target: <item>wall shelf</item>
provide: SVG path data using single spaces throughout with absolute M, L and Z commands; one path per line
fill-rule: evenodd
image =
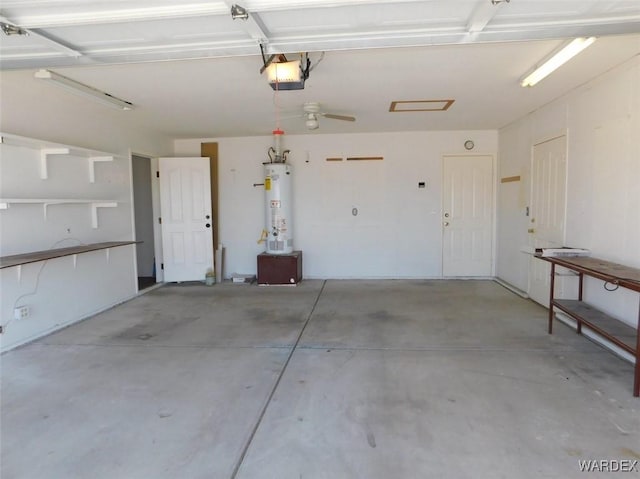
M 42 148 L 40 151 L 40 175 L 41 179 L 48 179 L 48 162 L 49 156 L 54 155 L 68 155 L 70 151 L 70 148 Z
M 89 164 L 89 183 L 95 183 L 95 162 L 108 162 L 113 161 L 114 157 L 112 156 L 92 156 L 88 158 Z
M 37 199 L 27 198 L 22 199 L 18 198 L 0 198 L 0 210 L 9 208 L 13 204 L 37 204 L 43 206 L 44 219 L 46 220 L 47 218 L 48 207 L 54 205 L 77 204 L 88 204 L 91 208 L 92 228 L 98 228 L 98 216 L 97 212 L 99 208 L 109 208 L 118 206 L 118 202 L 114 200 L 94 199 L 70 199 L 48 198 L 41 198 Z
M 107 250 L 107 254 L 110 248 L 140 243 L 136 241 L 115 241 L 111 242 L 105 242 L 95 243 L 70 247 L 53 249 L 8 256 L 4 256 L 0 257 L 0 269 L 20 266 L 31 263 L 68 256 L 72 256 L 83 253 L 101 250 Z
M 48 161 L 50 156 L 59 155 L 78 157 L 87 159 L 89 167 L 89 183 L 95 183 L 95 162 L 102 162 L 113 161 L 115 156 L 102 152 L 76 147 L 69 147 L 53 143 L 15 135 L 1 134 L 0 139 L 0 143 L 17 146 L 35 149 L 40 151 L 40 175 L 41 179 L 48 179 Z

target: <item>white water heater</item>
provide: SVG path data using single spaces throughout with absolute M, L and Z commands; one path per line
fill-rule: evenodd
M 293 252 L 292 219 L 292 191 L 291 166 L 285 163 L 266 163 L 265 168 L 265 179 L 264 183 L 265 193 L 265 210 L 266 252 L 270 254 L 288 254 Z

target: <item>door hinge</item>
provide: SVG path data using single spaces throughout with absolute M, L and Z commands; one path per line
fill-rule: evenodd
M 159 178 L 160 176 L 159 171 L 156 171 L 156 177 Z
M 161 270 L 164 270 L 164 265 L 165 264 L 161 263 Z
M 158 219 L 159 224 L 162 224 L 162 219 L 160 216 Z

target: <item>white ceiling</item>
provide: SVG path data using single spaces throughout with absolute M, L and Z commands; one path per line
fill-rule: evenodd
M 497 129 L 640 53 L 640 1 L 587 0 L 513 0 L 495 5 L 489 0 L 446 0 L 410 1 L 246 0 L 238 2 L 249 11 L 249 20 L 231 19 L 230 2 L 189 0 L 182 3 L 165 0 L 131 1 L 3 0 L 0 12 L 3 22 L 25 29 L 30 35 L 0 35 L 0 74 L 3 111 L 16 111 L 36 98 L 40 114 L 53 116 L 62 103 L 69 114 L 82 114 L 109 109 L 33 78 L 35 69 L 48 68 L 136 104 L 135 110 L 109 112 L 130 128 L 141 125 L 174 138 L 240 136 L 269 134 L 276 124 L 276 102 L 283 118 L 301 111 L 304 101 L 319 101 L 327 112 L 357 116 L 356 123 L 322 119 L 318 133 L 455 129 Z M 289 59 L 298 58 L 300 52 L 308 52 L 314 66 L 304 90 L 274 93 L 261 73 L 260 43 L 268 54 L 285 53 Z M 570 37 L 598 35 L 596 43 L 532 89 L 521 88 L 518 80 Z M 390 101 L 455 99 L 447 112 L 388 113 Z M 281 126 L 288 133 L 306 132 L 302 118 L 282 119 Z

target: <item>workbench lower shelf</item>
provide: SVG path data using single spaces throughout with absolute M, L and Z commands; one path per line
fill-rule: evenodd
M 632 327 L 602 312 L 583 301 L 575 300 L 555 299 L 553 305 L 577 321 L 577 333 L 582 333 L 582 326 L 586 327 L 630 354 L 635 355 L 636 330 Z

